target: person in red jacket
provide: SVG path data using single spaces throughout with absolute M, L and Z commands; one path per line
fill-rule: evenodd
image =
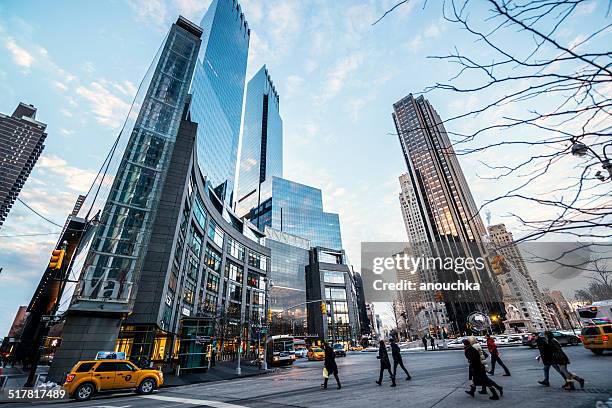
M 510 372 L 506 366 L 500 358 L 498 348 L 496 344 L 494 339 L 487 333 L 486 338 L 487 347 L 491 356 L 491 369 L 489 372 L 490 375 L 494 375 L 495 366 L 497 362 L 503 368 L 505 372 L 504 376 L 511 376 Z

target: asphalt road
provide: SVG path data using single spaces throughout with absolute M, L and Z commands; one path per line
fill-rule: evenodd
M 88 402 L 55 403 L 49 406 L 61 406 L 97 408 L 166 407 L 190 407 L 203 406 L 216 408 L 265 407 L 396 407 L 413 406 L 421 408 L 430 407 L 484 406 L 517 407 L 596 407 L 597 401 L 606 401 L 612 397 L 612 353 L 597 357 L 580 346 L 564 348 L 571 360 L 570 370 L 586 379 L 585 389 L 569 392 L 561 389 L 562 379 L 555 371 L 551 369 L 551 387 L 546 388 L 536 383 L 542 376 L 541 364 L 535 360 L 538 351 L 522 347 L 502 349 L 502 358 L 512 372 L 512 377 L 502 377 L 503 370 L 496 369 L 495 381 L 504 387 L 504 395 L 500 401 L 490 401 L 487 396 L 477 394 L 474 400 L 463 392 L 468 387 L 466 361 L 461 351 L 412 352 L 404 354 L 404 362 L 413 377 L 412 381 L 405 381 L 405 376 L 398 373 L 398 387 L 391 388 L 389 379 L 385 378 L 382 387 L 375 384 L 378 374 L 378 361 L 375 353 L 351 353 L 345 358 L 337 358 L 343 388 L 337 391 L 333 377 L 327 390 L 320 390 L 322 362 L 300 361 L 290 368 L 279 369 L 277 373 L 241 379 L 161 389 L 149 396 L 137 396 L 132 393 L 99 396 Z

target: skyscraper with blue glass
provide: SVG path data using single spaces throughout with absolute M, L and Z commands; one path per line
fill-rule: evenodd
M 277 177 L 272 177 L 272 193 L 271 197 L 252 210 L 250 216 L 252 223 L 262 229 L 266 226 L 309 240 L 313 247 L 321 247 L 338 250 L 342 250 L 342 244 L 339 219 L 338 214 L 325 212 L 323 206 L 321 190 L 316 188 Z
M 243 128 L 242 147 L 239 169 L 239 181 L 236 198 L 236 213 L 242 216 L 248 214 L 251 209 L 257 207 L 271 196 L 271 183 L 272 177 L 282 177 L 283 169 L 282 123 L 279 111 L 279 96 L 268 73 L 267 66 L 263 66 L 248 83 L 246 97 Z
M 233 199 L 233 194 L 246 71 L 250 32 L 248 25 L 237 0 L 213 0 L 202 20 L 200 25 L 203 30 L 202 43 L 190 91 L 193 95 L 191 113 L 192 120 L 198 123 L 197 140 L 197 151 L 200 169 L 214 187 L 218 197 L 230 204 Z

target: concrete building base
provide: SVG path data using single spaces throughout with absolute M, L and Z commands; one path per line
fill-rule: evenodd
M 98 351 L 114 351 L 122 320 L 120 315 L 100 315 L 100 313 L 92 314 L 80 312 L 68 314 L 64 325 L 61 344 L 55 355 L 46 380 L 62 384 L 67 373 L 79 360 L 90 360 L 95 358 Z

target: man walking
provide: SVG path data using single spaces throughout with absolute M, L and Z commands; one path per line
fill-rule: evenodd
M 435 348 L 435 337 L 430 335 L 430 339 L 431 349 L 434 350 Z
M 400 349 L 396 342 L 394 338 L 391 338 L 390 343 L 391 341 L 391 348 L 393 360 L 393 375 L 395 378 L 397 374 L 397 370 L 398 364 L 403 370 L 407 376 L 406 381 L 410 380 L 411 376 L 405 367 L 403 363 L 402 357 L 400 353 Z
M 428 346 L 427 335 L 423 335 L 422 340 L 423 345 L 426 352 L 428 350 Z
M 496 362 L 503 368 L 505 372 L 504 376 L 511 376 L 509 370 L 500 358 L 499 351 L 494 339 L 487 333 L 486 338 L 487 347 L 491 356 L 491 369 L 489 372 L 490 375 L 494 375 L 495 368 Z
M 554 362 L 552 352 L 552 348 L 549 344 L 545 337 L 541 336 L 538 332 L 535 335 L 536 340 L 536 344 L 539 350 L 540 354 L 539 359 L 544 365 L 543 369 L 544 373 L 544 380 L 538 382 L 538 383 L 547 387 L 550 386 L 549 379 L 549 374 L 551 366 L 562 376 L 567 384 L 567 380 L 565 375 L 560 369 L 558 365 Z

